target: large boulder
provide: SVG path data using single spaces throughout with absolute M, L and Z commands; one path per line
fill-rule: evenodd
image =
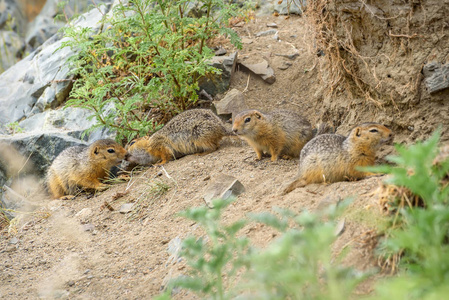
M 0 206 L 9 210 L 29 211 L 34 210 L 39 201 L 35 198 L 43 198 L 44 188 L 43 180 L 47 169 L 56 156 L 61 152 L 68 147 L 78 145 L 85 145 L 86 143 L 64 134 L 56 133 L 41 133 L 39 134 L 20 134 L 12 136 L 0 136 L 0 184 L 2 188 L 0 191 Z M 8 217 L 13 217 L 17 214 L 13 213 Z
M 24 39 L 19 36 L 16 32 L 12 31 L 5 31 L 1 30 L 0 33 L 0 73 L 9 68 L 22 58 L 25 51 L 25 43 Z
M 0 136 L 0 168 L 2 173 L 7 174 L 8 178 L 13 178 L 28 175 L 36 175 L 42 178 L 45 174 L 48 167 L 58 154 L 68 147 L 78 145 L 87 145 L 87 143 L 66 134 L 58 133 L 36 133 L 34 134 L 17 134 L 13 136 Z M 0 179 L 0 183 L 5 182 L 6 178 Z
M 237 52 L 235 52 L 228 56 L 214 56 L 209 63 L 212 66 L 220 70 L 222 74 L 210 74 L 200 79 L 199 84 L 200 89 L 204 89 L 207 93 L 213 96 L 224 92 L 228 90 L 230 85 L 231 79 L 234 73 L 237 61 Z
M 71 87 L 71 83 L 69 74 L 69 70 L 66 65 L 67 59 L 75 53 L 68 47 L 56 51 L 67 38 L 59 39 L 55 34 L 51 39 L 47 40 L 41 47 L 0 75 L 0 124 L 6 124 L 19 121 L 26 118 L 31 115 L 31 112 L 36 113 L 33 109 L 41 96 L 45 94 L 47 104 L 54 107 L 58 105 L 65 98 L 61 95 L 67 95 Z M 85 14 L 75 22 L 75 26 L 89 27 L 99 31 L 101 24 L 99 23 L 107 9 L 103 7 L 104 11 L 100 12 L 98 9 L 94 9 Z
M 3 30 L 13 31 L 19 34 L 19 35 L 23 35 L 26 29 L 27 21 L 25 16 L 23 13 L 23 9 L 18 1 L 12 0 L 0 0 L 0 29 Z
M 36 49 L 51 37 L 58 32 L 59 28 L 61 28 L 66 23 L 58 21 L 53 18 L 41 15 L 38 15 L 30 24 L 27 31 L 25 40 L 28 47 L 33 51 Z

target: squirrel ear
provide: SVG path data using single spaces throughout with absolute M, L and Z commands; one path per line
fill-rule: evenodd
M 98 148 L 99 147 L 95 147 L 94 152 L 93 150 L 94 154 L 98 155 L 97 154 L 99 153 Z
M 260 119 L 262 118 L 262 114 L 261 113 L 256 111 L 255 113 L 254 113 L 257 118 Z
M 360 130 L 361 132 L 360 128 L 356 128 L 355 130 L 355 134 L 358 138 L 360 135 Z

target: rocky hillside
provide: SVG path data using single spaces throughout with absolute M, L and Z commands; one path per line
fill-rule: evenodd
M 64 63 L 71 50 L 55 51 L 65 39 L 53 34 L 41 45 L 30 49 L 30 53 L 0 75 L 0 183 L 3 187 L 2 204 L 12 222 L 1 221 L 0 260 L 0 297 L 8 299 L 42 298 L 85 299 L 144 299 L 158 295 L 170 279 L 189 273 L 185 261 L 178 256 L 181 240 L 192 234 L 205 235 L 197 223 L 178 216 L 179 211 L 204 204 L 208 193 L 226 174 L 241 183 L 245 189 L 223 214 L 223 222 L 228 223 L 247 217 L 248 213 L 271 211 L 278 206 L 297 211 L 319 211 L 350 196 L 354 200 L 340 221 L 339 236 L 331 249 L 335 255 L 348 251 L 343 264 L 365 271 L 378 266 L 373 251 L 377 231 L 386 222 L 377 201 L 382 177 L 372 177 L 361 181 L 310 185 L 281 197 L 280 190 L 297 172 L 298 160 L 256 161 L 254 150 L 241 140 L 225 140 L 218 151 L 205 156 L 187 156 L 169 163 L 163 167 L 150 167 L 134 173 L 127 182 L 114 182 L 109 190 L 93 195 L 81 195 L 73 200 L 51 200 L 42 188 L 42 179 L 48 166 L 57 154 L 68 146 L 89 143 L 97 138 L 114 136 L 111 132 L 99 130 L 82 140 L 80 134 L 94 122 L 86 119 L 91 112 L 76 108 L 60 109 L 72 87 Z M 212 41 L 220 52 L 216 60 L 224 62 L 223 55 L 233 58 L 225 91 L 214 97 L 213 102 L 203 98 L 200 105 L 220 110 L 224 100 L 238 101 L 240 106 L 268 111 L 279 108 L 297 111 L 305 116 L 314 124 L 324 121 L 335 125 L 338 133 L 345 134 L 356 124 L 364 122 L 380 122 L 392 128 L 397 143 L 410 144 L 427 137 L 438 127 L 442 127 L 442 141 L 449 140 L 448 72 L 447 5 L 438 1 L 310 1 L 304 15 L 282 15 L 282 9 L 267 1 L 252 20 L 236 22 L 233 27 L 242 39 L 243 49 L 238 51 L 223 37 Z M 256 247 L 265 247 L 278 236 L 270 227 L 257 223 L 249 223 L 238 233 L 248 237 Z M 99 10 L 91 10 L 77 24 L 102 30 L 97 23 L 101 16 Z M 356 295 L 370 294 L 375 279 L 366 281 L 357 288 Z M 395 150 L 388 144 L 378 154 L 378 162 Z M 194 299 L 195 295 L 179 290 L 176 299 Z M 32 19 L 34 9 L 27 9 L 25 15 Z M 107 5 L 102 13 L 110 11 Z

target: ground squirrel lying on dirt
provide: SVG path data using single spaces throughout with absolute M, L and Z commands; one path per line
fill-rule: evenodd
M 305 118 L 296 113 L 291 111 L 281 110 L 274 111 L 270 113 L 263 113 L 257 110 L 246 110 L 237 115 L 233 123 L 233 131 L 247 141 L 254 149 L 257 155 L 257 161 L 262 158 L 263 153 L 271 153 L 271 161 L 275 161 L 280 156 L 287 158 L 298 158 L 301 150 L 304 146 L 313 136 L 312 126 Z
M 336 134 L 325 134 L 317 136 L 308 142 L 301 151 L 299 166 L 298 177 L 283 190 L 283 194 L 286 194 L 298 187 L 302 187 L 308 184 L 326 182 L 330 183 L 352 179 L 360 179 L 365 177 L 370 174 L 356 169 L 358 167 L 374 165 L 375 161 L 376 151 L 381 144 L 392 141 L 393 135 L 392 131 L 384 126 L 376 123 L 364 123 L 352 129 L 347 137 Z
M 106 178 L 111 168 L 115 166 L 128 157 L 127 151 L 121 146 L 111 139 L 104 139 L 96 141 L 89 146 L 75 146 L 67 148 L 59 154 L 48 169 L 46 181 L 48 189 L 54 198 L 58 198 L 75 193 L 79 188 L 99 190 L 107 186 L 99 181 Z
M 224 136 L 233 135 L 233 132 L 227 130 L 220 118 L 211 111 L 206 109 L 193 109 L 184 112 L 176 116 L 172 119 L 161 129 L 149 137 L 142 137 L 132 142 L 128 149 L 129 153 L 133 157 L 131 161 L 142 165 L 148 165 L 161 160 L 160 164 L 164 164 L 171 159 L 194 153 L 205 154 L 212 152 L 218 149 L 220 141 Z M 143 153 L 142 148 L 146 151 L 147 155 Z

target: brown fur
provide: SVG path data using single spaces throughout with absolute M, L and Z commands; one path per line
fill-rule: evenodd
M 313 137 L 312 128 L 309 122 L 304 118 L 298 114 L 290 111 L 280 110 L 265 114 L 257 110 L 248 110 L 240 113 L 236 116 L 233 125 L 233 131 L 247 141 L 250 146 L 254 148 L 259 161 L 262 157 L 263 153 L 269 153 L 271 156 L 271 161 L 275 161 L 280 156 L 287 158 L 295 158 L 299 157 L 300 152 L 304 145 Z
M 121 146 L 114 141 L 109 139 L 104 139 L 96 141 L 88 147 L 84 146 L 76 146 L 67 148 L 58 155 L 48 170 L 46 179 L 48 188 L 53 197 L 57 198 L 74 193 L 78 188 L 87 189 L 93 189 L 98 190 L 107 186 L 99 181 L 106 178 L 111 168 L 119 163 L 128 156 L 127 151 Z
M 184 112 L 176 116 L 171 120 L 160 130 L 149 137 L 143 137 L 134 141 L 128 149 L 132 157 L 137 157 L 133 154 L 144 149 L 148 155 L 136 163 L 142 164 L 143 159 L 147 162 L 145 165 L 153 164 L 159 160 L 161 164 L 166 164 L 170 159 L 178 158 L 185 155 L 197 153 L 205 154 L 218 150 L 221 139 L 225 136 L 233 134 L 227 130 L 222 122 L 212 111 L 205 109 L 192 109 Z
M 333 182 L 348 180 L 355 180 L 363 178 L 371 174 L 356 169 L 360 167 L 374 165 L 376 156 L 376 151 L 381 144 L 391 141 L 393 137 L 391 130 L 382 125 L 374 123 L 364 123 L 352 129 L 347 137 L 335 134 L 328 134 L 320 135 L 308 142 L 301 152 L 298 177 L 283 190 L 284 195 L 298 187 L 302 187 L 310 183 Z

